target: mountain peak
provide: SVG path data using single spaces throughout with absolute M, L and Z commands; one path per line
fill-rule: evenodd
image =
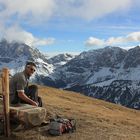
M 67 54 L 69 53 L 65 53 L 63 54 L 59 54 L 55 56 L 50 58 L 49 60 L 48 58 L 48 62 L 56 66 L 56 67 L 59 66 L 66 64 L 66 63 L 75 57 L 75 55 Z

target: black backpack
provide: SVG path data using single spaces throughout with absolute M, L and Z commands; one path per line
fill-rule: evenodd
M 59 136 L 63 134 L 64 133 L 72 133 L 76 131 L 76 121 L 73 119 L 66 119 L 62 118 L 59 118 L 55 119 L 51 119 L 50 122 L 48 132 L 50 135 Z

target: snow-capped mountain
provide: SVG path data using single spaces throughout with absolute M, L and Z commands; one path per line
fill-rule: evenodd
M 87 95 L 90 96 L 121 104 L 130 107 L 139 109 L 140 107 L 140 93 L 138 89 L 139 89 L 140 73 L 140 58 L 139 60 L 140 52 L 140 47 L 138 46 L 134 48 L 127 51 L 118 47 L 108 47 L 101 49 L 85 52 L 82 53 L 78 56 L 71 60 L 67 63 L 59 68 L 56 72 L 51 75 L 56 78 L 55 80 L 55 84 L 59 87 L 63 87 L 63 88 L 80 92 L 82 92 Z M 118 86 L 113 86 L 111 85 L 115 85 L 116 82 Z M 130 99 L 125 97 L 128 95 Z M 122 101 L 122 96 L 123 98 L 124 101 Z M 130 92 L 128 92 L 128 88 Z M 136 98 L 135 102 L 134 98 Z M 61 83 L 61 86 L 60 85 L 59 83 Z M 126 84 L 121 84 L 124 83 Z M 119 86 L 119 91 L 118 89 Z M 133 100 L 134 102 L 131 101 Z M 132 102 L 131 104 L 129 103 Z
M 36 62 L 37 66 L 37 71 L 33 78 L 34 82 L 45 85 L 77 91 L 89 96 L 105 100 L 122 105 L 133 108 L 140 109 L 140 51 L 140 47 L 138 46 L 129 50 L 125 50 L 118 47 L 107 47 L 102 49 L 94 50 L 83 52 L 79 55 L 75 56 L 68 54 L 61 54 L 57 56 L 50 58 L 49 59 L 38 50 L 23 43 L 15 42 L 10 43 L 3 39 L 0 43 L 0 70 L 4 67 L 10 68 L 11 75 L 19 71 L 23 70 L 25 65 L 26 61 L 31 60 Z
M 12 75 L 17 72 L 23 70 L 26 62 L 29 61 L 35 61 L 37 65 L 37 71 L 36 76 L 39 75 L 43 75 L 48 76 L 51 72 L 52 74 L 53 69 L 53 65 L 49 64 L 47 61 L 47 60 L 44 55 L 41 54 L 38 50 L 31 47 L 23 43 L 15 42 L 10 43 L 4 39 L 0 43 L 0 69 L 2 69 L 4 67 L 8 67 L 10 70 L 11 75 Z
M 74 58 L 64 65 L 54 73 L 52 73 L 53 76 L 64 81 L 66 83 L 67 87 L 70 87 L 78 84 L 79 85 L 95 84 L 99 86 L 107 85 L 111 84 L 112 81 L 117 80 L 140 80 L 140 77 L 137 75 L 140 75 L 140 57 L 139 59 L 140 53 L 140 47 L 138 46 L 134 48 L 127 51 L 118 47 L 108 47 L 101 49 L 85 52 L 82 53 Z
M 45 79 L 47 78 L 48 84 L 49 85 L 53 86 L 51 83 L 53 78 L 53 76 L 51 80 L 50 76 L 51 78 L 50 74 L 54 72 L 54 70 L 60 66 L 64 65 L 66 63 L 74 57 L 74 55 L 66 54 L 61 54 L 59 55 L 48 59 L 46 56 L 37 49 L 29 46 L 23 43 L 14 41 L 10 43 L 5 39 L 3 39 L 0 43 L 0 69 L 2 69 L 4 67 L 8 67 L 10 70 L 10 74 L 12 75 L 15 73 L 23 70 L 25 65 L 27 61 L 33 61 L 36 63 L 37 67 L 37 71 L 32 79 L 34 82 L 39 83 L 46 84 L 46 80 L 44 81 L 44 77 Z
M 117 47 L 110 48 L 112 47 L 107 47 L 103 49 L 102 49 L 85 52 L 82 53 L 64 65 L 54 73 L 53 74 L 54 77 L 57 77 L 57 79 L 61 79 L 62 80 L 66 83 L 67 87 L 70 87 L 78 84 L 79 85 L 84 85 L 88 84 L 99 83 L 110 80 L 110 84 L 111 82 L 111 80 L 116 80 L 117 76 L 118 77 L 122 70 L 123 73 L 124 71 L 123 64 L 122 64 L 125 57 L 127 53 L 127 51 Z
M 52 64 L 57 68 L 65 64 L 69 61 L 75 57 L 75 55 L 67 54 L 69 53 L 65 53 L 63 54 L 59 54 L 53 57 L 52 57 L 49 59 L 48 60 L 49 63 Z
M 48 75 L 47 76 L 42 74 L 40 74 L 37 76 L 36 77 L 36 82 L 40 84 L 40 83 L 43 84 L 50 86 L 57 87 L 61 87 L 63 85 L 63 81 L 61 81 L 58 77 L 58 81 L 57 82 L 57 78 L 55 74 L 54 73 L 60 69 L 61 69 L 61 67 L 67 63 L 69 61 L 75 57 L 75 55 L 67 54 L 68 53 L 64 54 L 59 54 L 55 56 L 48 59 L 47 62 L 51 65 L 53 66 L 52 72 Z

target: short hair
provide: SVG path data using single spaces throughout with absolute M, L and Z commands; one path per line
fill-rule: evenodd
M 35 63 L 36 62 L 28 61 L 26 63 L 26 67 L 29 65 L 31 65 L 35 67 L 37 67 Z

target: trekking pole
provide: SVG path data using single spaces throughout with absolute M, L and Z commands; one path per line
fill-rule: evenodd
M 9 137 L 10 135 L 10 120 L 9 119 L 10 115 L 9 111 L 10 113 L 9 108 L 9 72 L 8 68 L 3 68 L 2 73 L 2 89 L 3 103 L 4 118 L 4 133 L 6 137 Z

